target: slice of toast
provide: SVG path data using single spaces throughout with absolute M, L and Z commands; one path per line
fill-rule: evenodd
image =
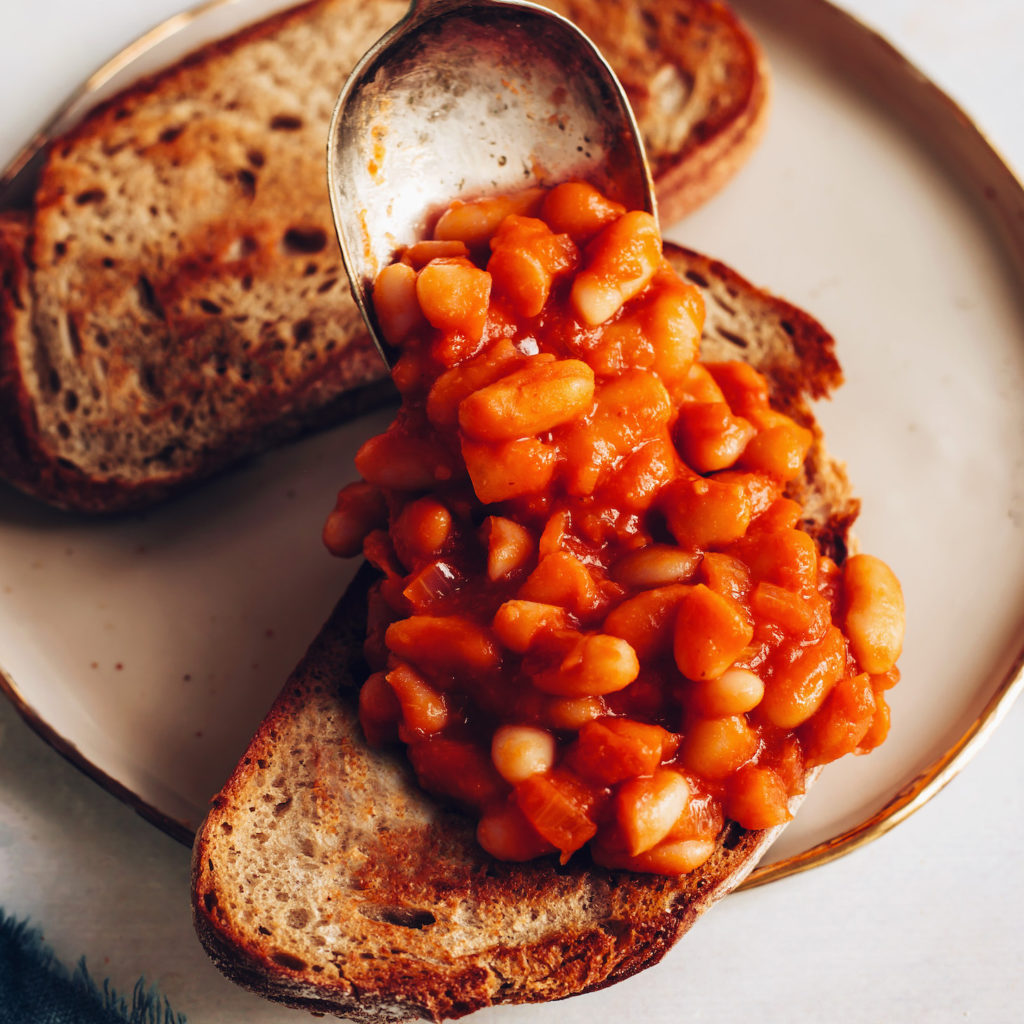
M 762 136 L 770 101 L 770 75 L 765 59 L 755 39 L 724 2 L 637 2 L 633 0 L 542 0 L 577 24 L 603 51 L 626 90 L 643 138 L 656 188 L 662 225 L 673 223 L 717 193 L 740 168 Z
M 496 1003 L 552 1000 L 609 985 L 655 963 L 706 908 L 741 882 L 778 831 L 750 831 L 728 824 L 710 861 L 691 874 L 678 878 L 605 870 L 578 854 L 563 868 L 552 857 L 523 864 L 496 863 L 477 846 L 471 821 L 445 808 L 420 790 L 402 754 L 367 747 L 355 711 L 358 688 L 367 671 L 360 655 L 371 572 L 364 567 L 288 682 L 197 834 L 193 855 L 193 910 L 197 933 L 212 958 L 227 975 L 248 988 L 291 1005 L 368 1022 L 408 1017 L 453 1018 Z M 813 318 L 755 288 L 727 268 L 692 252 L 665 246 L 675 267 L 704 290 L 708 315 L 701 347 L 703 359 L 744 358 L 769 378 L 777 405 L 813 428 L 807 398 L 824 396 L 841 381 L 831 338 Z M 826 455 L 817 437 L 793 493 L 808 502 L 805 526 L 828 555 L 842 562 L 857 506 L 841 468 Z
M 392 393 L 353 304 L 336 245 L 325 180 L 324 151 L 333 103 L 354 61 L 407 10 L 406 0 L 316 0 L 215 44 L 108 101 L 49 149 L 30 215 L 0 213 L 0 250 L 4 275 L 0 323 L 0 475 L 53 504 L 96 513 L 141 507 L 285 437 L 343 418 Z M 635 0 L 613 3 L 555 3 L 592 33 L 624 80 L 644 131 L 666 223 L 717 189 L 754 144 L 766 108 L 767 76 L 755 43 L 722 4 L 711 0 Z

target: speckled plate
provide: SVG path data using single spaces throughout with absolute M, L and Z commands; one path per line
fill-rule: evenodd
M 1024 341 L 1024 192 L 1007 167 L 956 106 L 879 37 L 823 0 L 735 0 L 762 41 L 775 72 L 774 113 L 760 150 L 726 191 L 682 224 L 666 226 L 666 236 L 724 259 L 752 280 L 809 309 L 835 333 L 848 382 L 834 401 L 818 408 L 833 452 L 845 459 L 865 507 L 856 531 L 864 547 L 891 562 L 903 580 L 909 611 L 902 684 L 892 693 L 893 733 L 880 752 L 830 767 L 754 879 L 762 881 L 827 860 L 892 827 L 937 791 L 987 737 L 1020 689 L 1024 628 Z M 323 552 L 318 534 L 337 487 L 352 477 L 351 456 L 360 441 L 386 424 L 383 413 L 278 450 L 190 495 L 142 515 L 104 523 L 59 514 L 0 487 L 0 684 L 27 720 L 64 755 L 161 827 L 186 843 L 287 675 L 346 583 L 352 569 Z M 4 174 L 0 204 L 15 202 L 33 173 L 32 157 L 49 134 L 73 123 L 93 102 L 198 45 L 282 5 L 268 0 L 216 1 L 158 27 L 102 68 L 32 140 Z

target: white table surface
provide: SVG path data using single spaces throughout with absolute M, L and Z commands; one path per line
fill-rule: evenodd
M 535 1010 L 501 1010 L 480 1014 L 479 1020 L 592 1020 L 816 1022 L 933 1021 L 1009 1022 L 1024 1019 L 1024 703 L 1019 703 L 974 762 L 924 809 L 883 839 L 831 866 L 725 900 L 655 968 L 605 993 Z M 303 1013 L 281 1010 L 232 986 L 210 965 L 192 933 L 188 897 L 188 852 L 80 774 L 33 734 L 6 702 L 0 702 L 0 907 L 41 927 L 61 958 L 72 964 L 84 954 L 93 973 L 127 992 L 141 974 L 154 983 L 193 1024 L 273 1024 L 310 1019 Z M 845 0 L 844 6 L 881 31 L 962 105 L 1020 174 L 1024 171 L 1024 92 L 1020 72 L 1024 35 L 1024 5 L 1018 0 Z M 183 6 L 183 0 L 0 0 L 0 165 L 4 164 L 38 124 L 97 64 L 145 29 Z

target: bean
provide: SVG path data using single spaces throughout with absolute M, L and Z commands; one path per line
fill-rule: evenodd
M 898 579 L 886 563 L 871 555 L 856 555 L 848 558 L 843 567 L 842 580 L 843 598 L 846 609 L 844 625 L 854 657 L 863 670 L 874 675 L 882 675 L 894 666 L 902 650 L 905 626 L 905 609 L 902 589 Z
M 331 553 L 339 557 L 353 557 L 361 552 L 365 537 L 373 530 L 384 524 L 387 518 L 386 502 L 380 490 L 374 485 L 360 481 L 349 484 L 338 492 L 334 509 L 327 518 L 323 530 L 323 542 Z
M 890 724 L 890 710 L 882 690 L 876 689 L 875 694 L 875 712 L 868 730 L 862 738 L 855 752 L 860 753 L 867 753 L 882 743 L 888 735 Z M 879 677 L 872 677 L 874 681 Z
M 704 716 L 717 717 L 741 714 L 751 711 L 759 704 L 764 694 L 764 684 L 760 677 L 751 670 L 743 668 L 730 668 L 716 678 L 705 680 L 695 684 L 690 692 L 690 698 L 695 708 Z
M 679 605 L 675 621 L 674 648 L 675 661 L 682 674 L 693 680 L 711 679 L 721 675 L 730 667 L 753 637 L 753 627 L 741 605 L 700 583 L 687 589 Z
M 705 317 L 705 304 L 698 288 L 672 279 L 666 273 L 664 285 L 654 296 L 645 316 L 647 323 L 646 334 L 654 349 L 655 357 L 653 368 L 664 383 L 670 387 L 677 381 L 687 378 L 699 352 L 699 345 Z
M 620 457 L 627 456 L 652 437 L 658 439 L 672 414 L 669 395 L 664 386 L 656 376 L 641 370 L 628 370 L 614 380 L 601 383 L 596 392 L 593 412 L 586 420 L 572 424 L 567 430 L 562 443 L 566 461 L 562 474 L 569 492 L 574 495 L 592 494 L 603 474 L 613 466 Z
M 789 528 L 768 532 L 758 532 L 742 544 L 739 553 L 749 564 L 756 578 L 796 592 L 808 591 L 814 588 L 817 583 L 819 555 L 813 539 L 804 530 Z
M 399 514 L 392 527 L 392 537 L 399 555 L 410 568 L 414 560 L 428 560 L 438 553 L 450 536 L 452 528 L 452 517 L 448 508 L 435 498 L 426 495 L 409 503 Z
M 408 247 L 402 255 L 401 265 L 405 265 L 416 271 L 421 269 L 435 259 L 469 257 L 469 249 L 462 240 L 421 240 Z
M 759 716 L 772 725 L 791 730 L 809 719 L 820 707 L 833 687 L 846 672 L 846 642 L 840 630 L 833 626 L 827 630 L 824 637 L 815 644 L 803 648 L 793 661 L 778 668 L 766 683 L 765 695 L 758 709 Z
M 676 613 L 689 588 L 681 583 L 644 591 L 624 601 L 611 611 L 604 621 L 602 628 L 604 632 L 624 639 L 634 648 L 639 658 L 646 663 L 671 650 L 674 636 Z
M 705 863 L 715 853 L 716 845 L 714 839 L 701 839 L 677 840 L 669 838 L 647 851 L 634 857 L 612 861 L 603 858 L 599 851 L 595 850 L 594 856 L 596 861 L 606 866 L 665 875 L 683 875 L 695 870 Z
M 589 241 L 606 225 L 619 218 L 626 212 L 625 207 L 607 198 L 591 185 L 581 182 L 567 182 L 554 187 L 544 198 L 540 215 L 553 231 L 568 234 L 581 244 Z
M 723 779 L 753 757 L 758 748 L 758 737 L 742 715 L 729 716 L 695 720 L 684 736 L 680 753 L 682 763 L 690 770 L 709 781 Z
M 663 840 L 671 831 L 684 811 L 691 795 L 690 786 L 681 774 L 669 768 L 656 769 L 652 775 L 635 778 L 621 784 L 616 793 L 614 806 L 617 822 L 625 838 L 629 854 L 634 857 L 649 850 Z
M 498 516 L 489 516 L 484 521 L 481 532 L 487 546 L 487 575 L 489 580 L 496 581 L 524 568 L 534 554 L 535 544 L 529 530 L 513 520 Z
M 568 628 L 569 624 L 565 609 L 555 605 L 523 600 L 510 600 L 502 604 L 495 614 L 492 627 L 500 642 L 508 649 L 518 653 L 525 653 L 545 638 Z
M 488 310 L 491 286 L 491 276 L 478 268 L 467 258 L 451 258 L 435 259 L 419 272 L 416 282 L 416 295 L 424 315 L 433 327 L 449 331 L 459 331 L 475 342 L 482 338 Z
M 627 553 L 619 558 L 611 568 L 612 578 L 627 588 L 634 590 L 644 590 L 690 581 L 696 572 L 702 556 L 665 544 L 652 544 Z
M 699 362 L 693 362 L 688 368 L 685 376 L 673 384 L 672 391 L 674 404 L 681 406 L 684 402 L 692 401 L 708 403 L 725 402 L 724 394 L 712 375 L 707 365 Z
M 543 221 L 525 217 L 509 216 L 503 222 L 491 242 L 492 254 L 487 264 L 487 271 L 491 274 L 495 291 L 507 297 L 520 317 L 536 317 L 544 307 L 554 280 L 574 270 L 579 262 L 579 253 L 575 245 L 567 235 L 556 235 Z
M 604 493 L 608 501 L 621 509 L 638 512 L 647 511 L 658 499 L 662 491 L 676 476 L 679 459 L 666 434 L 655 437 L 641 445 L 620 463 L 613 477 L 604 484 Z
M 643 370 L 627 370 L 615 378 L 601 383 L 596 396 L 597 404 L 593 419 L 600 427 L 605 442 L 621 452 L 630 450 L 640 441 L 656 433 L 669 422 L 673 413 L 670 396 L 664 385 L 656 375 Z
M 671 391 L 688 380 L 698 352 L 705 311 L 703 300 L 698 289 L 682 282 L 668 264 L 662 264 L 653 277 L 646 292 L 639 296 L 613 319 L 606 322 L 585 356 L 600 377 L 612 377 L 629 369 L 643 369 L 654 372 Z
M 435 370 L 429 355 L 423 349 L 416 347 L 402 351 L 392 369 L 392 379 L 399 393 L 405 398 L 417 398 L 429 390 L 433 382 Z
M 830 621 L 830 609 L 824 599 L 814 592 L 799 593 L 772 583 L 761 581 L 754 588 L 750 598 L 750 608 L 757 621 L 765 623 L 774 623 L 790 634 L 812 634 L 820 638 Z
M 706 552 L 701 561 L 698 574 L 700 580 L 717 593 L 741 602 L 745 602 L 752 586 L 752 577 L 750 568 L 745 562 L 736 557 L 719 552 Z
M 492 237 L 505 217 L 511 214 L 532 215 L 539 207 L 546 192 L 540 188 L 534 188 L 509 196 L 492 197 L 468 202 L 456 202 L 440 217 L 433 232 L 436 239 L 445 240 L 458 239 L 471 246 L 484 245 Z
M 549 731 L 526 725 L 504 725 L 497 729 L 492 738 L 491 753 L 494 764 L 500 775 L 509 782 L 515 784 L 536 773 L 547 771 L 554 766 L 556 747 L 554 736 Z
M 422 736 L 440 732 L 448 722 L 448 710 L 444 697 L 409 665 L 400 664 L 387 674 L 387 682 L 397 697 L 402 710 L 403 724 L 410 734 Z
M 399 589 L 402 583 L 404 569 L 399 562 L 389 534 L 385 529 L 377 529 L 368 533 L 363 543 L 363 554 L 367 561 L 373 566 L 385 574 L 387 579 L 380 584 L 379 592 L 389 600 L 394 595 L 388 594 L 385 584 L 393 582 Z
M 604 228 L 591 244 L 587 252 L 587 266 L 575 277 L 570 294 L 570 303 L 578 319 L 591 326 L 597 326 L 612 317 L 626 301 L 638 294 L 652 279 L 661 262 L 661 239 L 657 224 L 653 216 L 643 211 L 631 211 Z
M 803 507 L 797 502 L 784 496 L 776 499 L 768 509 L 762 513 L 759 519 L 759 528 L 769 532 L 773 532 L 797 527 L 803 515 Z
M 571 533 L 570 529 L 571 523 L 569 512 L 563 509 L 556 512 L 548 518 L 540 537 L 538 544 L 538 553 L 541 558 L 564 550 L 569 546 Z
M 378 275 L 373 285 L 373 306 L 383 334 L 388 343 L 398 346 L 424 323 L 424 317 L 416 293 L 416 272 L 410 267 L 400 262 L 385 267 Z
M 689 550 L 703 550 L 724 545 L 741 539 L 745 534 L 752 518 L 751 500 L 741 481 L 718 478 L 695 477 L 681 477 L 662 490 L 660 499 L 670 531 L 680 547 Z
M 498 379 L 524 363 L 525 359 L 508 339 L 501 339 L 488 349 L 483 357 L 445 371 L 433 383 L 427 396 L 426 409 L 428 419 L 436 428 L 450 429 L 457 425 L 459 405 L 468 395 Z
M 462 455 L 477 497 L 483 504 L 492 504 L 523 496 L 545 492 L 552 478 L 557 464 L 557 449 L 533 437 L 528 437 L 497 444 L 474 442 L 463 438 L 461 445 Z
M 534 685 L 544 692 L 558 696 L 573 697 L 586 697 L 601 696 L 623 689 L 635 680 L 639 672 L 639 663 L 636 654 L 625 640 L 605 634 L 591 634 L 580 638 L 556 669 L 541 671 L 533 676 Z
M 744 468 L 764 473 L 783 481 L 789 481 L 798 475 L 813 441 L 813 432 L 784 416 L 784 421 L 757 432 L 744 447 L 739 462 Z
M 708 363 L 706 365 L 728 404 L 735 414 L 753 420 L 759 412 L 769 408 L 769 396 L 767 383 L 764 377 L 748 363 L 740 360 Z
M 385 672 L 377 671 L 368 676 L 360 689 L 358 705 L 360 724 L 367 741 L 372 746 L 380 746 L 397 739 L 396 726 L 401 717 L 402 709 L 395 692 L 388 683 Z
M 414 740 L 408 744 L 408 755 L 421 786 L 431 792 L 450 797 L 460 803 L 480 811 L 494 805 L 509 793 L 509 787 L 493 767 L 488 750 L 470 741 L 453 739 L 441 734 L 436 734 Z
M 495 806 L 488 807 L 479 821 L 476 832 L 477 840 L 484 850 L 499 860 L 514 862 L 523 862 L 554 851 L 555 847 L 539 835 L 514 801 L 510 800 Z
M 589 570 L 578 558 L 567 552 L 557 552 L 545 556 L 519 589 L 517 596 L 521 599 L 562 606 L 574 615 L 585 616 L 598 610 L 603 603 L 603 599 Z
M 362 445 L 355 456 L 355 466 L 365 480 L 382 488 L 403 491 L 429 490 L 438 483 L 453 480 L 459 469 L 450 455 L 428 436 L 412 435 L 398 428 L 393 427 L 384 433 L 371 438 Z
M 857 750 L 872 724 L 876 713 L 876 699 L 868 673 L 862 673 L 839 680 L 821 707 L 805 725 L 801 733 L 808 765 L 824 764 Z
M 459 425 L 466 435 L 480 441 L 498 442 L 536 435 L 577 418 L 590 408 L 594 395 L 594 374 L 590 367 L 577 359 L 548 362 L 536 361 L 478 390 L 463 400 L 459 408 Z
M 416 615 L 393 623 L 388 627 L 385 639 L 388 647 L 397 657 L 423 667 L 455 672 L 460 671 L 484 672 L 495 669 L 500 661 L 499 651 L 489 631 L 464 616 L 438 616 Z
M 543 707 L 543 718 L 547 725 L 553 729 L 567 731 L 577 731 L 587 723 L 608 714 L 608 707 L 602 697 L 549 697 Z
M 751 518 L 759 517 L 769 509 L 782 495 L 782 483 L 768 474 L 741 470 L 738 467 L 717 472 L 714 477 L 718 482 L 738 485 L 744 493 L 749 503 Z
M 679 453 L 691 468 L 702 474 L 725 469 L 736 463 L 756 433 L 752 424 L 743 418 L 734 416 L 726 403 L 705 403 L 691 402 L 680 407 L 674 433 Z

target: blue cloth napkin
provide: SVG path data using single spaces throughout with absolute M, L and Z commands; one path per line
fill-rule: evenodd
M 141 980 L 136 984 L 130 1000 L 126 1000 L 110 989 L 107 981 L 99 985 L 88 973 L 83 958 L 74 971 L 68 970 L 44 943 L 40 931 L 7 916 L 0 909 L 0 1024 L 186 1024 L 186 1017 L 173 1012 L 165 999 Z

